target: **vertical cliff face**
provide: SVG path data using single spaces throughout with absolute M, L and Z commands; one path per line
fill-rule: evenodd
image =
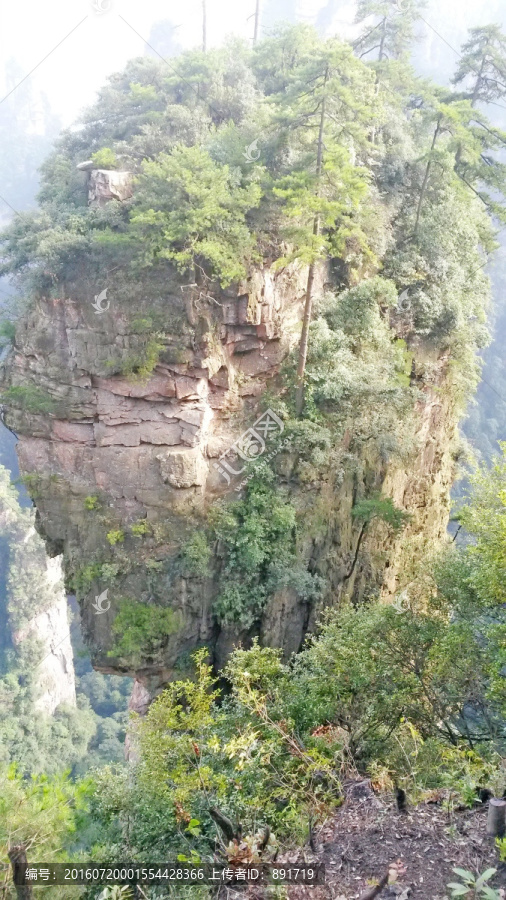
M 419 342 L 412 345 L 411 385 L 419 389 L 409 413 L 410 447 L 402 459 L 386 452 L 383 459 L 368 449 L 367 439 L 350 464 L 353 433 L 347 430 L 332 450 L 332 462 L 318 480 L 298 479 L 299 455 L 289 443 L 281 447 L 284 424 L 277 414 L 266 411 L 265 392 L 278 390 L 280 367 L 297 340 L 306 272 L 293 266 L 276 275 L 260 269 L 236 289 L 208 294 L 195 285 L 182 285 L 169 268 L 159 298 L 118 296 L 111 288 L 106 311 L 94 310 L 92 289 L 78 297 L 39 300 L 18 328 L 15 347 L 4 373 L 4 385 L 24 390 L 27 397 L 36 385 L 35 401 L 8 408 L 5 420 L 19 436 L 19 464 L 35 497 L 38 526 L 52 553 L 63 553 L 67 576 L 80 597 L 83 626 L 99 670 L 135 674 L 142 694 L 169 679 L 189 651 L 204 643 L 212 649 L 216 665 L 222 665 L 233 646 L 257 633 L 264 643 L 283 647 L 287 654 L 297 649 L 324 606 L 337 604 L 347 595 L 357 601 L 378 592 L 388 597 L 409 583 L 412 566 L 429 543 L 444 536 L 453 470 L 451 448 L 457 422 L 450 395 L 443 390 L 448 378 L 448 357 Z M 221 581 L 219 549 L 205 574 L 180 566 L 181 550 L 195 529 L 204 528 L 208 511 L 220 500 L 241 498 L 248 461 L 267 457 L 297 508 L 304 527 L 297 551 L 309 571 L 320 575 L 324 587 L 318 599 L 304 599 L 288 585 L 273 592 L 253 630 L 218 622 L 213 608 Z M 113 629 L 123 598 L 170 607 L 176 624 L 158 649 L 142 658 L 115 655 Z M 394 536 L 382 522 L 372 522 L 363 535 L 351 512 L 358 496 L 382 491 L 411 516 L 401 536 Z M 139 337 L 138 320 L 160 321 L 158 361 L 148 373 L 128 372 L 129 360 L 149 351 Z M 97 605 L 95 598 L 107 590 L 107 602 Z M 44 412 L 36 408 L 50 398 Z M 326 272 L 319 272 L 320 291 Z
M 72 646 L 70 639 L 67 604 L 62 575 L 61 557 L 50 559 L 46 555 L 44 543 L 35 530 L 33 510 L 20 509 L 14 490 L 10 487 L 7 469 L 0 468 L 0 530 L 2 549 L 3 574 L 1 614 L 2 620 L 2 650 L 13 649 L 20 662 L 24 676 L 34 674 L 34 710 L 50 715 L 62 703 L 73 706 L 76 702 Z
M 67 602 L 61 579 L 61 563 L 59 558 L 48 561 L 48 578 L 52 577 L 56 568 L 58 575 L 58 588 L 59 598 L 47 609 L 35 616 L 24 628 L 14 632 L 12 638 L 15 647 L 23 650 L 23 644 L 31 638 L 35 639 L 43 655 L 42 661 L 37 666 L 38 691 L 34 703 L 35 710 L 51 716 L 60 704 L 76 706 L 73 652 L 70 638 Z

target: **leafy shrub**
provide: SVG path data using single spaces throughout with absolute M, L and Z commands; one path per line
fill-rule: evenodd
M 491 888 L 487 883 L 496 873 L 496 868 L 489 868 L 480 875 L 476 877 L 472 872 L 459 868 L 454 868 L 453 871 L 462 880 L 458 883 L 455 882 L 448 884 L 452 898 L 465 897 L 487 900 L 501 900 L 501 895 L 498 891 Z
M 120 566 L 116 563 L 111 563 L 103 562 L 100 567 L 100 577 L 107 582 L 108 581 L 117 577 L 120 572 Z
M 73 589 L 79 593 L 86 593 L 91 587 L 94 581 L 100 577 L 102 572 L 102 565 L 98 562 L 93 562 L 85 565 L 79 568 L 74 574 L 71 580 Z
M 0 858 L 4 867 L 8 866 L 8 849 L 15 843 L 23 843 L 30 848 L 33 856 L 45 858 L 49 862 L 62 862 L 71 858 L 70 849 L 78 833 L 84 830 L 92 791 L 92 784 L 89 779 L 77 784 L 73 783 L 68 774 L 51 777 L 39 775 L 26 780 L 14 766 L 0 768 Z M 6 879 L 3 889 L 3 896 L 10 899 L 16 897 L 15 887 Z
M 84 508 L 90 511 L 98 509 L 100 505 L 99 497 L 92 495 L 88 495 L 84 500 Z
M 120 529 L 116 530 L 111 530 L 106 534 L 106 538 L 109 544 L 113 546 L 124 541 L 125 535 L 124 531 Z
M 121 363 L 121 373 L 126 376 L 130 376 L 141 381 L 145 381 L 150 377 L 159 361 L 160 355 L 164 348 L 164 344 L 161 339 L 163 335 L 155 335 L 148 339 L 140 349 L 128 357 Z
M 499 851 L 499 857 L 501 862 L 504 863 L 506 862 L 506 838 L 496 838 L 496 845 Z
M 13 406 L 28 411 L 26 412 L 45 414 L 55 414 L 58 408 L 58 404 L 48 392 L 37 386 L 33 385 L 12 385 L 1 393 L 1 399 L 4 404 Z
M 151 531 L 151 527 L 147 521 L 141 519 L 141 521 L 134 523 L 130 526 L 130 530 L 133 535 L 137 537 L 142 537 L 148 535 Z
M 105 147 L 92 154 L 91 158 L 94 164 L 97 169 L 114 169 L 118 167 L 118 163 L 116 155 L 110 148 Z
M 195 531 L 191 536 L 184 544 L 181 551 L 181 561 L 183 574 L 189 576 L 206 577 L 209 573 L 209 563 L 211 556 L 211 551 L 205 534 L 201 531 Z
M 223 561 L 220 576 L 221 591 L 214 608 L 220 622 L 230 623 L 235 622 L 248 629 L 258 618 L 269 599 L 281 587 L 292 587 L 305 600 L 319 593 L 321 583 L 317 576 L 311 575 L 296 556 L 296 540 L 297 526 L 295 509 L 273 486 L 274 476 L 267 466 L 259 467 L 246 489 L 244 499 L 215 507 L 210 513 L 210 522 L 214 537 L 219 541 L 218 552 Z
M 474 632 L 473 621 L 446 617 L 437 608 L 422 612 L 405 611 L 400 615 L 392 606 L 376 603 L 356 610 L 348 607 L 328 614 L 319 636 L 310 638 L 307 647 L 294 662 L 293 677 L 287 692 L 288 707 L 300 728 L 306 730 L 325 722 L 333 723 L 345 733 L 350 756 L 363 764 L 372 759 L 385 758 L 404 718 L 412 723 L 423 739 L 436 738 L 454 747 L 490 737 L 490 708 L 487 719 L 477 718 L 478 709 L 485 708 L 487 684 L 487 655 L 482 646 L 482 637 Z M 461 657 L 463 645 L 466 649 L 465 660 Z
M 116 640 L 108 655 L 127 659 L 133 664 L 138 664 L 154 656 L 163 646 L 167 638 L 178 630 L 178 618 L 172 609 L 168 608 L 140 603 L 130 599 L 123 599 L 120 603 L 118 613 L 113 623 L 112 630 Z
M 267 824 L 276 835 L 305 836 L 309 815 L 315 821 L 322 821 L 327 812 L 341 802 L 340 781 L 334 770 L 332 756 L 309 739 L 307 744 L 301 741 L 288 720 L 283 718 L 275 707 L 272 690 L 276 673 L 283 672 L 278 651 L 260 648 L 256 644 L 226 673 L 231 680 L 232 694 L 222 698 L 206 659 L 207 651 L 202 649 L 193 655 L 196 671 L 194 679 L 172 682 L 152 704 L 145 717 L 136 719 L 133 738 L 139 751 L 139 761 L 128 783 L 119 775 L 116 785 L 108 772 L 100 780 L 99 801 L 104 811 L 122 813 L 128 808 L 131 812 L 137 850 L 145 859 L 155 857 L 162 843 L 185 857 L 206 857 L 216 838 L 216 828 L 210 810 L 215 807 L 235 825 L 241 823 L 245 842 L 254 847 L 254 835 Z M 258 678 L 250 677 L 249 670 L 264 671 L 266 679 L 262 688 Z M 223 852 L 228 842 L 217 841 Z

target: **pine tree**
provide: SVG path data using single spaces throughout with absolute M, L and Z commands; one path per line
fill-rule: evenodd
M 374 118 L 374 76 L 354 58 L 350 48 L 334 39 L 318 46 L 309 39 L 304 47 L 304 31 L 300 29 L 301 43 L 297 50 L 297 63 L 292 69 L 283 91 L 275 97 L 279 126 L 287 135 L 293 157 L 292 174 L 279 177 L 274 184 L 274 194 L 285 201 L 287 213 L 295 223 L 289 233 L 293 250 L 277 264 L 296 259 L 308 265 L 303 321 L 297 369 L 296 412 L 300 417 L 304 403 L 304 379 L 317 264 L 326 253 L 343 254 L 348 242 L 353 240 L 365 257 L 370 252 L 365 237 L 354 220 L 354 214 L 367 194 L 367 177 L 364 169 L 355 164 L 355 156 L 368 144 L 371 122 Z
M 494 156 L 494 151 L 500 150 L 506 143 L 506 134 L 493 127 L 483 113 L 473 107 L 471 97 L 464 99 L 460 96 L 440 90 L 425 95 L 420 114 L 426 119 L 430 145 L 424 158 L 425 166 L 417 204 L 413 236 L 417 235 L 422 210 L 430 184 L 430 176 L 434 165 L 448 154 L 452 157 L 455 176 L 481 200 L 490 215 L 502 222 L 506 222 L 506 165 Z
M 471 84 L 470 89 L 463 95 L 470 100 L 473 107 L 479 102 L 489 103 L 506 96 L 506 37 L 498 25 L 492 24 L 471 29 L 469 39 L 462 47 L 462 57 L 456 72 L 452 80 L 453 84 L 459 85 L 468 80 Z
M 365 31 L 353 45 L 360 58 L 378 50 L 377 60 L 381 62 L 388 59 L 399 59 L 407 50 L 414 37 L 414 25 L 420 15 L 419 11 L 425 4 L 419 0 L 403 0 L 402 5 L 395 0 L 359 0 L 357 5 L 356 22 L 361 23 L 373 17 L 376 21 L 372 26 L 368 23 Z

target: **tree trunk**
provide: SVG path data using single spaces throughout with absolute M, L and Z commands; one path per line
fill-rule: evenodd
M 471 101 L 471 106 L 474 107 L 478 97 L 478 93 L 482 83 L 483 77 L 484 66 L 485 66 L 487 45 L 484 49 L 484 53 L 481 64 L 479 72 L 474 86 L 473 93 Z
M 254 21 L 254 31 L 253 44 L 254 46 L 257 42 L 259 30 L 260 10 L 260 0 L 256 0 L 255 16 Z
M 419 223 L 423 201 L 425 197 L 426 190 L 432 162 L 432 154 L 436 144 L 436 142 L 440 132 L 441 118 L 438 119 L 431 146 L 429 157 L 426 168 L 420 194 L 417 210 L 413 235 L 415 236 L 418 231 Z
M 206 4 L 207 0 L 202 0 L 202 51 L 205 53 L 207 49 L 207 11 Z
M 26 849 L 24 843 L 10 847 L 8 851 L 9 860 L 10 859 L 17 898 L 17 900 L 32 900 L 33 896 L 32 887 L 31 883 L 21 884 L 15 882 L 21 880 L 21 876 L 24 871 L 24 867 L 28 865 L 27 860 Z
M 359 554 L 361 544 L 367 528 L 369 521 L 365 520 L 362 525 L 357 542 L 353 561 L 350 569 L 343 577 L 343 582 L 348 580 L 352 575 L 355 569 Z
M 476 102 L 479 90 L 481 86 L 483 73 L 485 62 L 485 56 L 483 56 L 479 73 L 477 74 L 477 78 L 474 86 L 473 93 L 471 100 L 471 106 L 474 107 Z M 459 165 L 461 160 L 462 154 L 462 143 L 459 143 L 456 153 L 455 160 L 455 169 Z
M 305 299 L 304 317 L 300 342 L 297 372 L 296 403 L 296 416 L 300 418 L 304 405 L 304 379 L 308 347 L 309 328 L 311 320 L 313 297 L 313 289 L 316 267 L 313 261 L 309 267 Z M 325 118 L 325 91 L 328 74 L 327 69 L 324 82 L 324 91 L 322 101 L 318 141 L 316 172 L 317 180 L 316 195 L 318 198 L 320 191 L 323 156 L 323 142 Z M 320 232 L 320 214 L 316 213 L 313 224 L 313 235 L 318 236 Z
M 502 837 L 505 832 L 506 800 L 492 798 L 489 802 L 487 825 L 487 834 L 498 837 Z
M 387 20 L 385 16 L 382 23 L 382 29 L 380 43 L 379 48 L 379 52 L 378 61 L 382 61 L 384 57 L 384 46 L 386 35 L 386 22 Z

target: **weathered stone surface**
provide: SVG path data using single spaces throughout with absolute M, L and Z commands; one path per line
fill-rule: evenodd
M 138 680 L 135 680 L 134 683 L 128 706 L 129 711 L 135 712 L 139 715 L 144 715 L 152 699 L 150 692 L 144 684 Z
M 132 196 L 132 176 L 130 172 L 124 171 L 93 169 L 89 172 L 88 189 L 88 201 L 91 206 L 104 207 L 110 200 L 123 201 Z
M 207 385 L 205 379 L 194 379 L 182 376 L 177 378 L 175 382 L 176 395 L 177 399 L 198 399 L 207 395 Z
M 92 424 L 77 424 L 58 420 L 53 422 L 52 429 L 53 435 L 55 439 L 72 443 L 93 443 L 94 439 L 94 430 Z
M 130 332 L 129 316 L 138 315 L 137 303 L 127 316 L 128 297 L 99 316 L 90 311 L 90 290 L 71 300 L 41 300 L 20 326 L 16 354 L 8 363 L 4 383 L 42 382 L 52 396 L 61 397 L 69 415 L 50 418 L 9 410 L 6 417 L 21 436 L 18 449 L 21 470 L 42 476 L 37 498 L 40 527 L 53 547 L 61 548 L 75 569 L 89 564 L 90 560 L 115 560 L 104 534 L 122 528 L 126 539 L 119 547 L 123 568 L 111 589 L 112 607 L 107 615 L 96 617 L 90 603 L 105 584 L 93 584 L 82 604 L 82 620 L 99 669 L 134 674 L 150 693 L 171 676 L 175 662 L 184 654 L 207 641 L 218 664 L 238 641 L 252 636 L 217 627 L 212 608 L 220 588 L 220 575 L 178 577 L 177 553 L 212 501 L 227 494 L 236 498 L 242 475 L 227 478 L 219 459 L 259 417 L 258 401 L 299 339 L 306 273 L 290 266 L 282 272 L 259 271 L 216 297 L 202 318 L 195 317 L 192 334 L 173 351 L 162 351 L 159 364 L 145 381 L 118 374 L 137 353 L 137 335 Z M 363 543 L 364 553 L 351 577 L 347 578 L 356 545 L 357 529 L 350 512 L 360 476 L 346 473 L 334 483 L 302 485 L 296 498 L 301 518 L 310 518 L 321 504 L 321 533 L 299 549 L 303 558 L 326 580 L 327 589 L 319 604 L 303 601 L 291 590 L 280 591 L 269 601 L 258 629 L 263 642 L 282 646 L 287 653 L 298 649 L 306 631 L 314 626 L 323 606 L 337 604 L 345 594 L 358 601 L 371 586 L 388 598 L 397 588 L 409 557 L 417 558 L 425 541 L 443 535 L 448 515 L 448 495 L 453 469 L 450 445 L 456 417 L 441 388 L 447 378 L 448 358 L 432 354 L 429 379 L 420 379 L 421 398 L 415 410 L 417 446 L 408 465 L 397 460 L 380 462 L 368 489 L 381 490 L 413 515 L 402 537 L 393 539 L 380 525 L 371 527 Z M 178 630 L 169 637 L 157 657 L 135 665 L 108 657 L 119 596 L 170 605 L 178 617 Z M 131 523 L 141 519 L 166 529 L 164 539 L 136 540 L 128 534 Z M 298 456 L 285 451 L 271 461 L 281 480 L 288 483 Z M 157 311 L 162 316 L 177 300 L 180 286 L 171 281 Z M 348 431 L 335 451 L 337 472 L 349 448 L 354 436 Z M 82 499 L 91 494 L 100 496 L 100 516 L 86 510 Z M 415 348 L 419 358 L 430 355 L 430 348 Z M 323 288 L 324 271 L 318 273 L 317 290 Z M 146 558 L 155 562 L 147 579 Z
M 35 636 L 43 648 L 44 656 L 37 673 L 37 695 L 34 705 L 37 710 L 50 715 L 63 703 L 74 707 L 76 703 L 73 655 L 69 628 L 67 602 L 61 579 L 61 567 L 60 560 L 48 560 L 48 570 L 56 566 L 58 570 L 57 576 L 60 583 L 60 598 L 48 609 L 37 615 L 26 629 L 14 635 L 14 643 L 19 643 L 31 636 Z
M 17 551 L 18 562 L 25 565 L 33 581 L 35 595 L 33 599 L 34 603 L 43 604 L 43 608 L 32 616 L 27 623 L 14 630 L 10 629 L 13 646 L 18 647 L 34 637 L 41 649 L 41 660 L 36 671 L 34 708 L 39 712 L 50 716 L 63 703 L 74 707 L 76 703 L 73 652 L 70 637 L 67 600 L 63 583 L 61 557 L 49 559 L 45 556 L 43 543 L 31 524 L 28 531 L 23 532 L 15 528 L 11 535 L 11 541 L 22 541 Z M 5 527 L 5 514 L 12 519 L 15 510 L 4 508 L 0 502 L 0 525 L 2 532 Z
M 103 447 L 115 445 L 130 447 L 140 446 L 140 443 L 166 445 L 176 445 L 181 442 L 182 428 L 176 424 L 169 424 L 158 422 L 145 422 L 141 424 L 121 425 L 110 427 L 102 423 L 94 426 L 96 444 Z
M 116 395 L 135 398 L 142 398 L 151 401 L 162 400 L 169 397 L 175 397 L 176 393 L 175 388 L 175 383 L 173 377 L 157 375 L 151 377 L 145 381 L 140 382 L 136 382 L 120 376 L 114 376 L 108 379 L 102 378 L 93 378 L 93 386 Z
M 160 465 L 161 475 L 164 481 L 176 488 L 186 488 L 204 485 L 207 477 L 207 465 L 200 449 L 185 450 L 180 449 L 172 451 L 166 451 L 162 454 L 157 455 Z

